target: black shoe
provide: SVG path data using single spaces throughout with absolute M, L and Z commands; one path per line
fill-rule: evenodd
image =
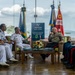
M 68 69 L 74 69 L 74 65 L 69 64 L 65 67 Z
M 46 55 L 45 54 L 41 54 L 42 59 L 45 61 Z
M 62 63 L 63 62 L 67 60 L 64 58 L 61 59 Z
M 51 54 L 46 54 L 45 57 L 47 57 Z
M 63 61 L 63 64 L 66 65 L 68 64 L 68 61 Z

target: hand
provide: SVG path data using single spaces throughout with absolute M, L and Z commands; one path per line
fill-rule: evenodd
M 61 43 L 65 43 L 62 41 L 58 42 Z
M 30 34 L 29 37 L 24 40 L 28 40 L 30 38 Z
M 52 33 L 54 32 L 50 32 L 50 35 L 54 34 Z
M 28 38 L 29 40 L 30 36 L 30 34 Z
M 12 41 L 9 41 L 6 43 L 11 44 L 12 44 Z
M 5 43 L 2 41 L 0 41 L 0 44 L 3 45 Z

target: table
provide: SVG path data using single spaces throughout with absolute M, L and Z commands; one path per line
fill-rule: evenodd
M 34 54 L 51 54 L 51 61 L 53 65 L 54 63 L 54 54 L 55 52 L 53 48 L 43 48 L 39 49 L 32 49 L 26 50 L 26 49 L 22 51 L 21 52 L 21 63 L 24 64 L 25 54 L 31 53 Z

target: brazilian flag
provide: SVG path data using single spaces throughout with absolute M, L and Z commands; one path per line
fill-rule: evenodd
M 23 37 L 23 38 L 27 38 L 26 28 L 25 23 L 24 21 L 26 20 L 22 20 L 25 18 L 22 17 L 24 17 L 22 12 L 20 12 L 20 16 L 19 25 L 20 30 Z

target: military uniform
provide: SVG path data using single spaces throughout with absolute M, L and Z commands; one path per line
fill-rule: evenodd
M 50 34 L 48 38 L 49 42 L 57 42 L 57 43 L 62 40 L 63 40 L 62 34 L 57 32 L 58 33 L 52 34 Z
M 26 40 L 20 35 L 22 34 L 18 34 L 14 33 L 13 35 L 12 33 L 11 40 L 15 41 L 17 46 L 21 48 L 22 51 L 24 49 L 22 48 L 30 49 L 32 47 L 28 44 L 23 44 L 23 40 Z M 29 52 L 28 57 L 30 58 L 34 58 Z M 25 54 L 26 56 L 28 55 L 26 54 Z
M 50 48 L 54 48 L 58 47 L 59 40 L 60 42 L 61 40 L 62 42 L 63 38 L 62 34 L 57 32 L 58 33 L 53 34 L 55 33 L 53 33 L 49 35 L 48 40 L 49 41 L 46 46 L 46 47 Z M 42 57 L 45 61 L 45 58 L 49 56 L 49 54 L 41 54 Z
M 6 56 L 8 60 L 9 58 L 9 60 L 13 57 L 12 50 L 10 47 L 10 44 L 6 43 L 2 44 L 4 45 L 0 45 L 0 62 L 6 62 L 6 58 Z M 2 41 L 6 40 L 7 41 L 4 33 L 0 28 L 0 40 L 4 40 Z
M 29 44 L 23 44 L 23 42 L 24 38 L 19 34 L 14 33 L 13 35 L 12 33 L 11 40 L 12 40 L 16 42 L 17 43 L 15 44 L 21 48 L 22 51 L 23 49 L 24 48 L 28 48 L 26 49 L 31 48 Z
M 6 56 L 5 47 L 2 45 L 0 45 L 0 64 L 2 62 L 6 62 Z

